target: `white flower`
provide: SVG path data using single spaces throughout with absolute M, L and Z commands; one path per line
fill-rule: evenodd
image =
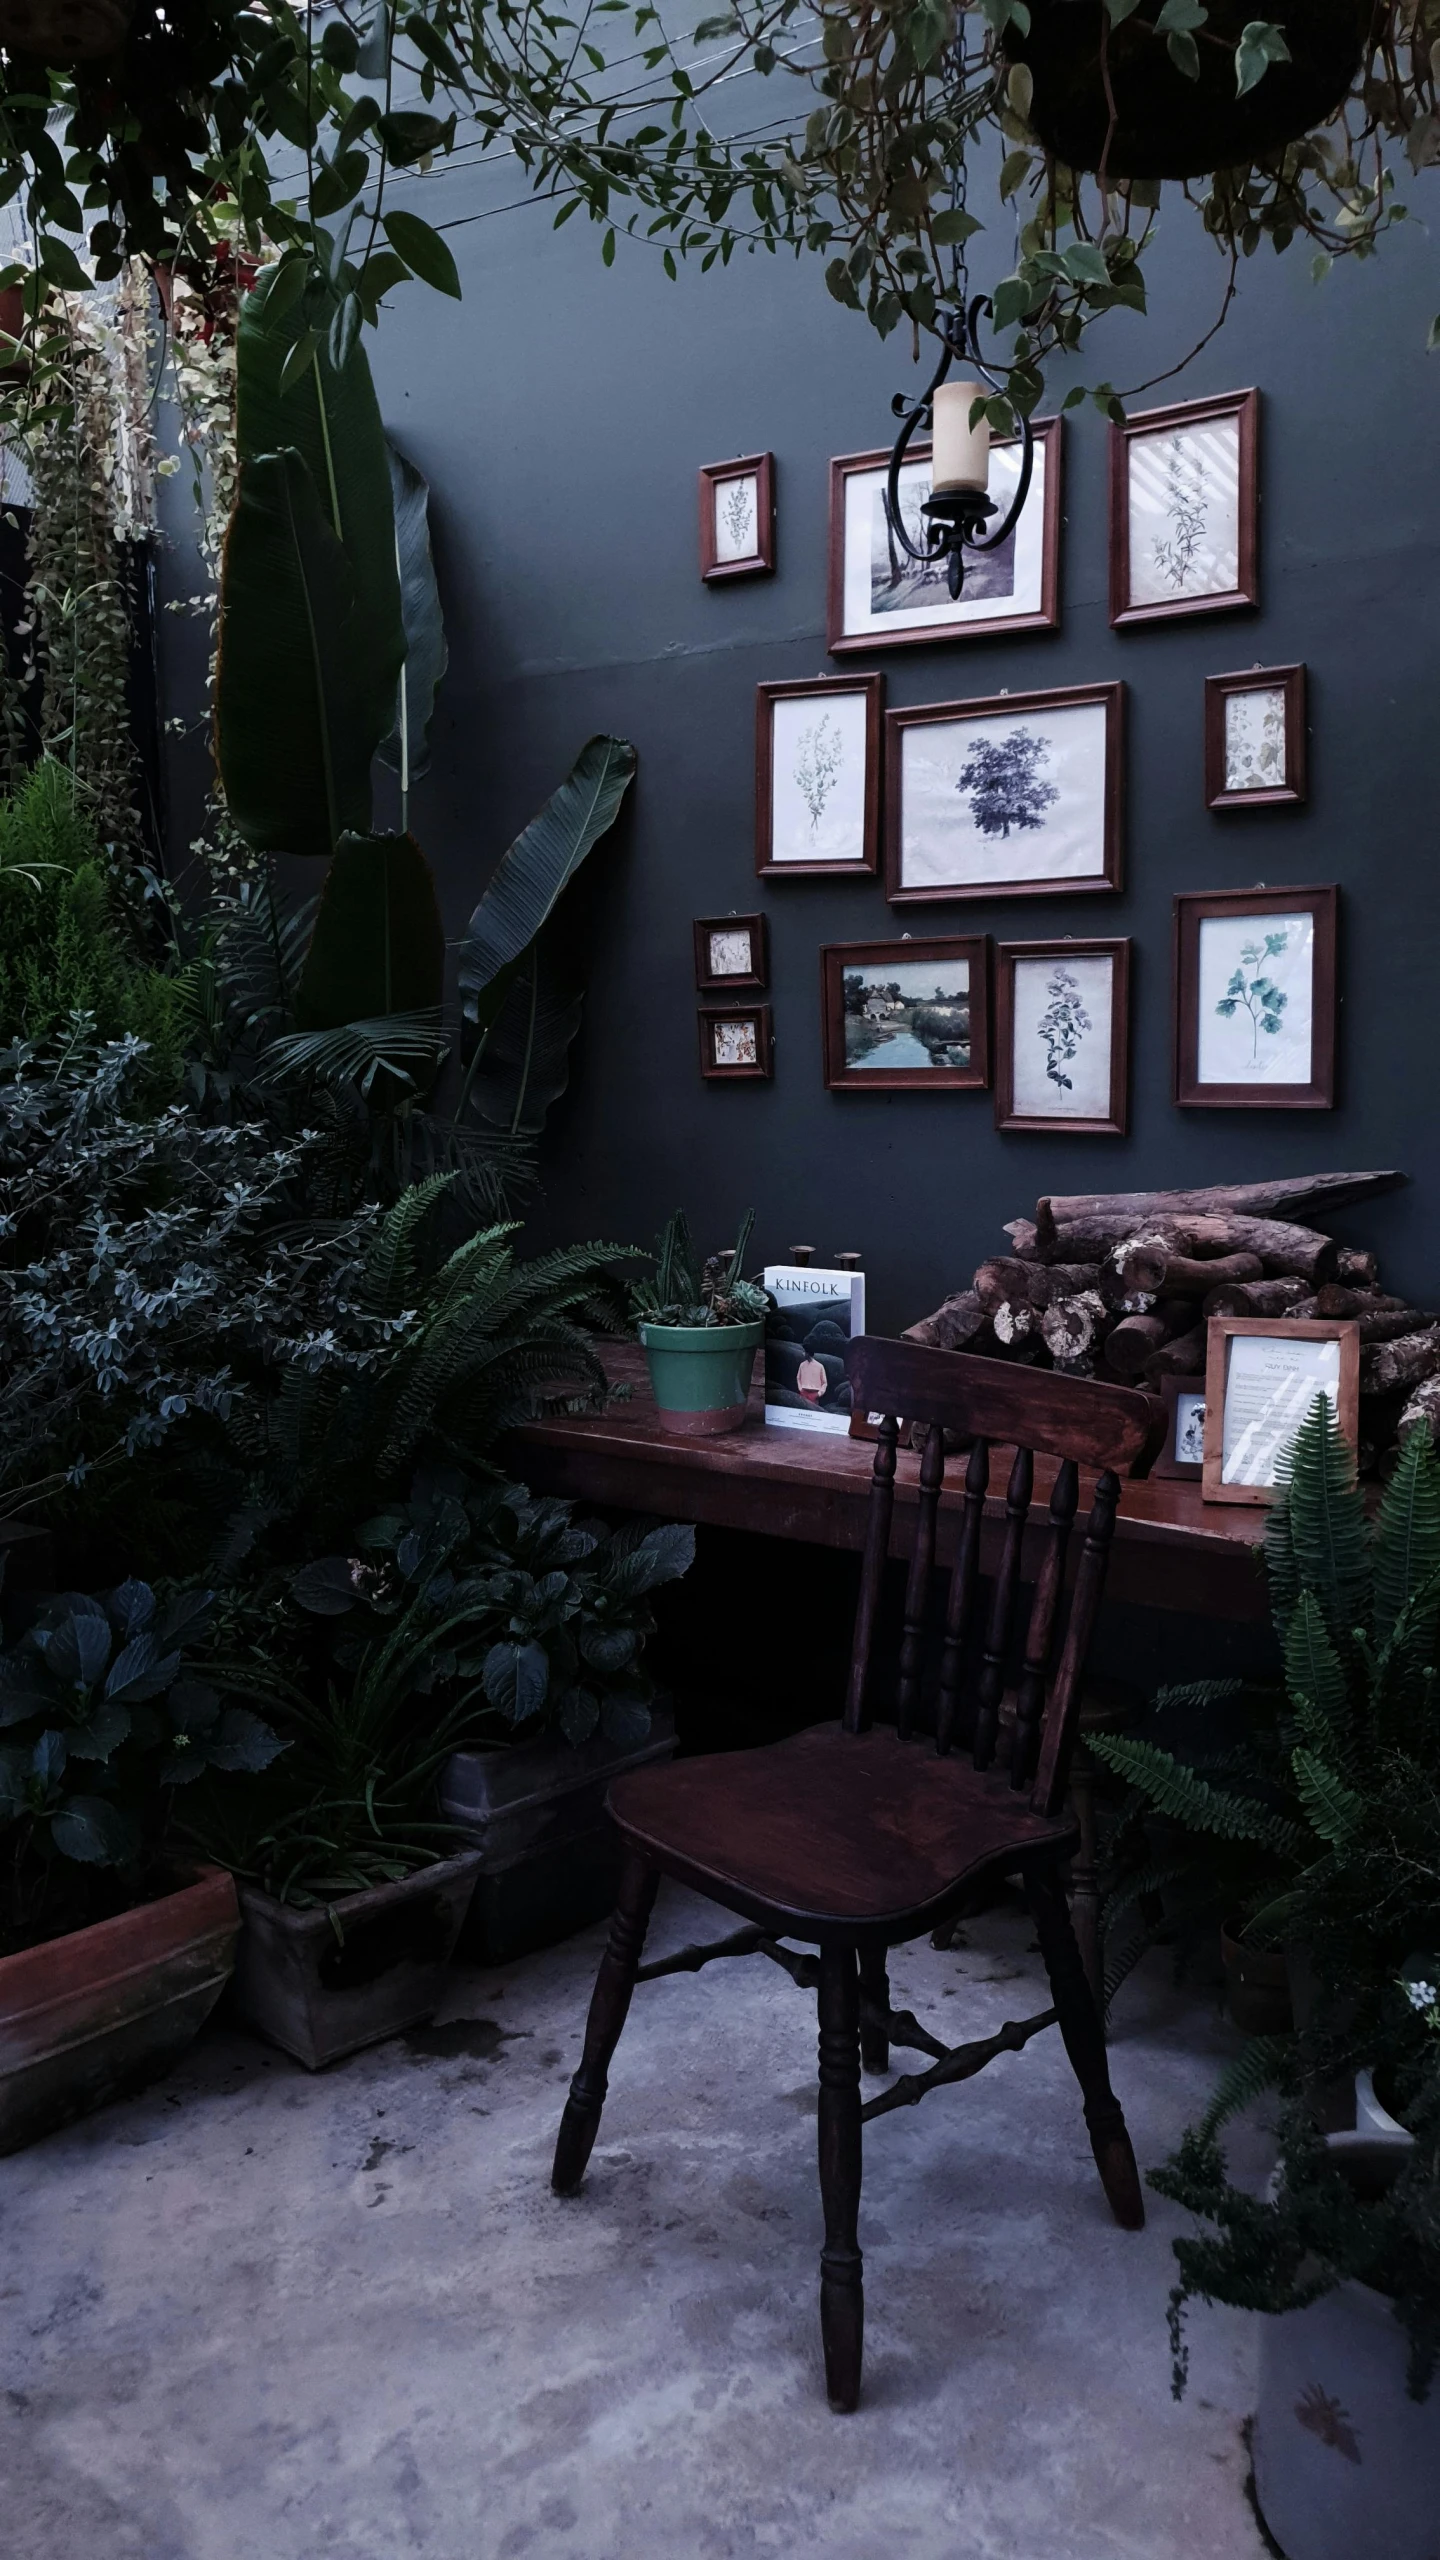
M 1440 2006 L 1440 1991 L 1435 1984 L 1424 1981 L 1410 1981 L 1403 1985 L 1410 2004 L 1417 2011 L 1422 2012 Z

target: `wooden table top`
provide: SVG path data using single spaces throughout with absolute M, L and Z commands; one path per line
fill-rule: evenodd
M 604 1505 L 838 1547 L 861 1547 L 875 1447 L 865 1441 L 765 1424 L 760 1385 L 752 1385 L 746 1424 L 739 1432 L 707 1439 L 667 1433 L 657 1416 L 643 1352 L 636 1343 L 597 1344 L 611 1382 L 631 1392 L 604 1412 L 527 1424 L 512 1440 L 514 1461 L 534 1488 Z M 1259 1557 L 1267 1517 L 1262 1509 L 1203 1503 L 1197 1481 L 1148 1478 L 1123 1481 L 1108 1588 L 1111 1596 L 1156 1607 L 1260 1621 L 1269 1613 Z M 892 1553 L 908 1554 L 918 1493 L 918 1457 L 906 1450 L 899 1457 Z M 1009 1455 L 993 1452 L 983 1562 L 998 1544 Z M 939 1549 L 943 1561 L 953 1552 L 964 1471 L 952 1461 L 954 1484 L 942 1497 Z M 1054 1471 L 1052 1462 L 1036 1460 L 1035 1512 L 1043 1515 Z M 1082 1518 L 1094 1479 L 1081 1476 Z

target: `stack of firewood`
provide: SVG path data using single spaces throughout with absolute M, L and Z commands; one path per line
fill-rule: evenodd
M 1381 1290 L 1376 1255 L 1339 1244 L 1308 1221 L 1391 1189 L 1406 1177 L 1385 1172 L 1321 1175 L 1201 1189 L 1041 1198 L 1033 1220 L 1017 1219 L 1005 1229 L 1011 1250 L 981 1262 L 970 1285 L 905 1334 L 923 1344 L 1050 1366 L 1070 1374 L 1153 1388 L 1166 1376 L 1204 1373 L 1207 1319 L 1214 1314 L 1357 1319 L 1361 1345 L 1362 1438 L 1376 1452 L 1421 1418 L 1440 1440 L 1440 1317 Z

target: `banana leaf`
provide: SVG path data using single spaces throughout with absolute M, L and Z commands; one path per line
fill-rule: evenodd
M 551 931 L 542 932 L 511 976 L 506 1001 L 492 1026 L 468 1083 L 467 1104 L 475 1118 L 516 1138 L 539 1136 L 551 1106 L 562 1096 L 569 1082 L 569 1054 L 580 1025 L 584 999 L 583 985 L 576 984 Z
M 399 684 L 399 712 L 379 751 L 382 762 L 401 775 L 404 788 L 425 773 L 429 764 L 429 730 L 438 687 L 448 665 L 448 651 L 428 527 L 429 485 L 423 476 L 390 441 L 388 449 L 406 653 Z
M 295 1023 L 300 1032 L 323 1030 L 394 1015 L 437 1012 L 443 997 L 444 937 L 432 872 L 415 839 L 408 834 L 345 835 L 340 841 L 325 882 L 299 989 Z
M 636 751 L 627 741 L 601 734 L 588 740 L 569 776 L 500 860 L 459 944 L 458 973 L 463 1017 L 472 1035 L 472 1055 L 478 1054 L 506 1004 L 521 968 L 583 861 L 615 819 L 636 766 Z
M 378 734 L 361 674 L 360 612 L 350 563 L 319 501 L 313 479 L 299 451 L 289 449 L 242 462 L 225 549 L 221 588 L 216 707 L 216 752 L 230 816 L 256 851 L 329 856 L 343 831 L 365 831 L 370 819 L 370 766 Z

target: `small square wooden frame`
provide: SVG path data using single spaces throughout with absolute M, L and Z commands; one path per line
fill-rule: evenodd
M 982 1090 L 990 1083 L 989 939 L 983 935 L 970 937 L 933 937 L 822 946 L 820 955 L 824 1080 L 828 1090 L 849 1093 L 871 1093 Z M 845 967 L 862 961 L 879 965 L 942 962 L 964 956 L 970 964 L 970 1064 L 966 1067 L 848 1068 L 845 1063 L 843 979 Z
M 856 673 L 802 680 L 763 682 L 756 689 L 755 814 L 757 876 L 773 879 L 862 878 L 877 874 L 879 866 L 882 762 L 881 756 L 885 684 L 884 675 Z M 778 861 L 772 859 L 773 707 L 778 700 L 812 697 L 820 701 L 836 695 L 865 696 L 865 767 L 862 860 Z
M 1112 682 L 907 707 L 890 711 L 885 718 L 885 867 L 887 900 L 894 905 L 1113 891 L 1121 888 L 1123 869 L 1124 749 L 1124 682 Z M 1102 870 L 1094 875 L 1027 878 L 1019 881 L 913 887 L 902 886 L 903 742 L 907 730 L 929 724 L 1052 712 L 1089 704 L 1102 704 L 1105 714 L 1105 763 Z
M 1214 812 L 1303 804 L 1307 797 L 1306 666 L 1304 662 L 1205 678 L 1205 805 Z M 1284 693 L 1285 783 L 1232 790 L 1226 786 L 1226 705 L 1229 698 L 1243 693 L 1281 689 Z
M 1153 1477 L 1172 1480 L 1200 1481 L 1203 1474 L 1203 1460 L 1182 1460 L 1175 1455 L 1175 1443 L 1178 1424 L 1178 1404 L 1181 1396 L 1205 1396 L 1206 1382 L 1204 1375 L 1164 1375 L 1159 1382 L 1159 1391 L 1166 1414 L 1165 1436 L 1160 1452 L 1152 1463 L 1150 1472 Z
M 1036 1132 L 1054 1136 L 1104 1134 L 1124 1136 L 1127 1129 L 1129 1044 L 1129 978 L 1131 943 L 1128 939 L 1073 938 L 996 945 L 996 1022 L 995 1127 L 1002 1132 Z M 1016 961 L 1057 959 L 1109 955 L 1112 962 L 1110 1083 L 1108 1114 L 1102 1117 L 1019 1114 L 1014 1108 L 1014 972 Z
M 761 990 L 768 984 L 768 919 L 762 912 L 695 919 L 693 925 L 694 949 L 697 989 L 704 993 L 730 994 Z M 713 934 L 747 932 L 750 938 L 751 969 L 747 972 L 715 974 L 710 967 L 710 939 Z
M 1109 468 L 1110 623 L 1115 629 L 1255 607 L 1259 604 L 1257 496 L 1259 391 L 1254 389 L 1137 413 L 1110 427 Z M 1232 590 L 1132 605 L 1130 569 L 1129 448 L 1137 437 L 1231 415 L 1239 419 L 1237 514 L 1237 586 Z
M 1226 893 L 1177 893 L 1174 900 L 1174 988 L 1173 1051 L 1174 1097 L 1177 1106 L 1273 1109 L 1332 1109 L 1335 1095 L 1336 970 L 1338 891 L 1336 885 L 1292 887 L 1282 882 L 1274 887 Z M 1205 917 L 1261 915 L 1302 908 L 1311 912 L 1314 927 L 1312 998 L 1311 1080 L 1307 1086 L 1278 1087 L 1200 1083 L 1198 1075 L 1199 1020 L 1198 1003 L 1200 926 Z
M 769 1080 L 773 1074 L 773 1019 L 770 1004 L 738 1004 L 700 1008 L 698 1014 L 701 1074 L 708 1079 L 726 1081 Z M 756 1061 L 744 1064 L 721 1064 L 716 1059 L 714 1038 L 716 1027 L 727 1022 L 746 1022 L 752 1024 L 756 1033 Z
M 699 470 L 700 565 L 702 581 L 713 582 L 772 574 L 776 566 L 775 513 L 775 476 L 773 455 L 768 452 L 704 467 Z M 757 550 L 751 555 L 723 562 L 716 557 L 715 511 L 718 489 L 724 482 L 749 476 L 755 477 Z
M 1274 1499 L 1274 1486 L 1222 1484 L 1224 1398 L 1228 1371 L 1228 1342 L 1235 1337 L 1269 1337 L 1302 1341 L 1336 1340 L 1340 1343 L 1337 1420 L 1353 1454 L 1358 1451 L 1359 1325 L 1353 1320 L 1268 1319 L 1216 1315 L 1207 1323 L 1206 1408 L 1203 1473 L 1203 1499 L 1208 1502 L 1268 1506 Z
M 830 655 L 873 652 L 897 647 L 941 645 L 1059 628 L 1059 566 L 1063 424 L 1058 417 L 1033 422 L 1032 433 L 1044 456 L 1041 593 L 1038 611 L 1008 613 L 999 599 L 994 614 L 918 629 L 845 633 L 845 557 L 847 484 L 851 477 L 889 466 L 890 448 L 833 458 L 830 465 L 827 644 Z M 907 463 L 928 461 L 932 452 L 929 439 L 916 439 L 907 450 Z

